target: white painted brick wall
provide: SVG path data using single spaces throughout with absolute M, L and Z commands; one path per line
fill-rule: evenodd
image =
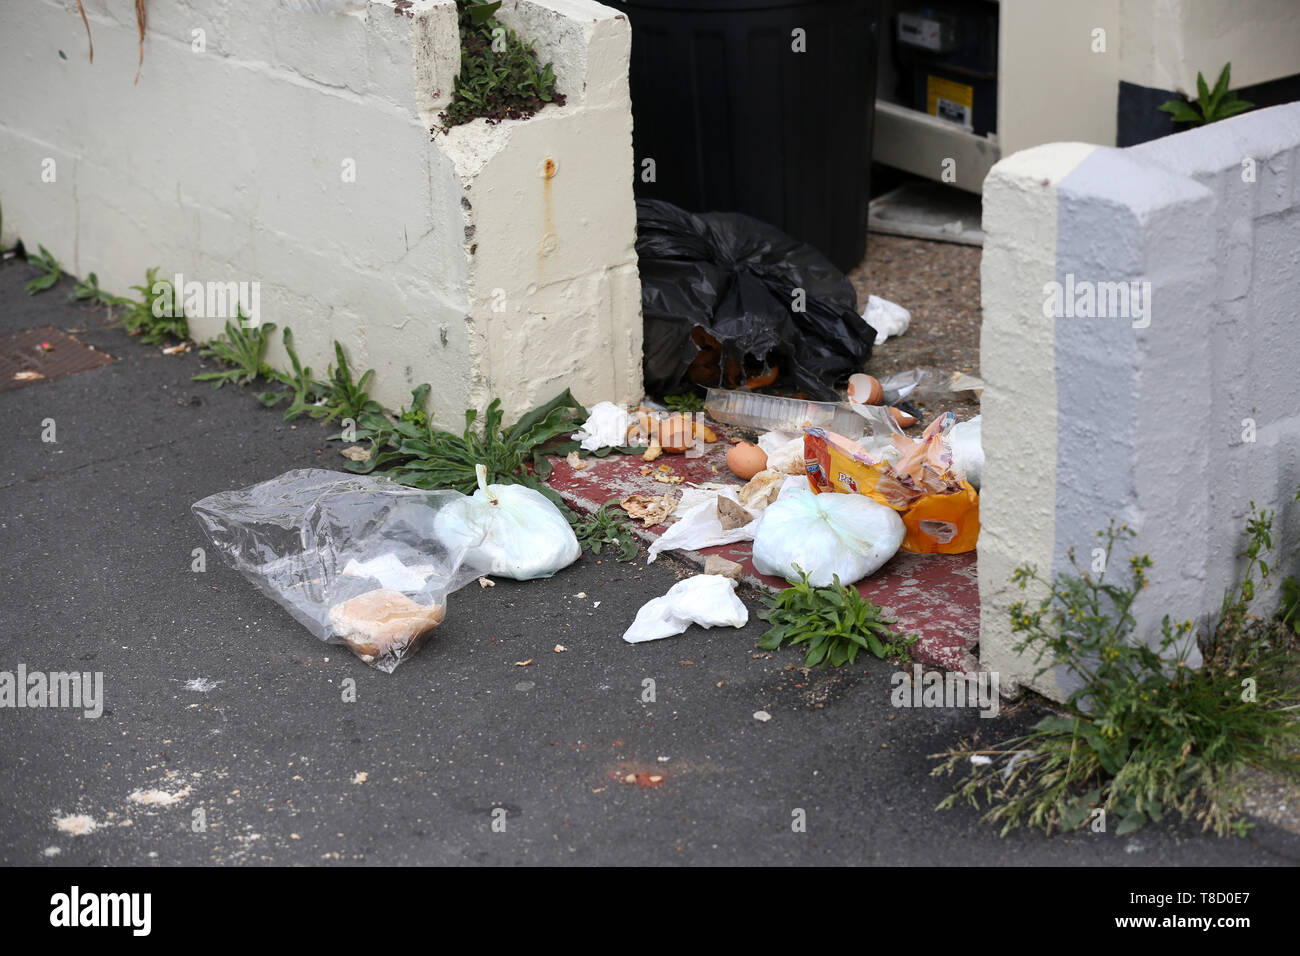
M 1229 585 L 1237 579 L 1249 502 L 1276 509 L 1277 574 L 1299 573 L 1300 509 L 1292 503 L 1300 480 L 1300 308 L 1300 175 L 1300 104 L 1288 104 L 1124 150 L 1056 144 L 1022 152 L 995 166 L 985 186 L 982 357 L 986 467 L 982 484 L 980 558 L 982 664 L 1058 697 L 1070 689 L 1051 673 L 1034 680 L 1035 665 L 1014 653 L 1006 606 L 1021 594 L 1007 585 L 1012 568 L 1025 561 L 1056 573 L 1068 571 L 1067 550 L 1073 546 L 1086 566 L 1097 532 L 1113 519 L 1139 531 L 1136 547 L 1155 561 L 1150 584 L 1135 608 L 1144 633 L 1154 641 L 1163 614 L 1209 626 Z M 1043 317 L 1044 284 L 1067 276 L 1098 282 L 1134 280 L 1151 282 L 1149 327 L 1118 318 Z M 1278 604 L 1276 587 L 1257 606 L 1266 613 Z M 1243 441 L 1246 418 L 1255 422 L 1255 441 Z
M 260 281 L 262 320 L 293 328 L 299 353 L 322 377 L 338 338 L 356 369 L 375 368 L 375 396 L 393 409 L 423 380 L 434 384 L 430 406 L 444 426 L 460 428 L 463 410 L 501 396 L 509 415 L 521 412 L 569 386 L 582 401 L 636 401 L 641 395 L 640 289 L 636 270 L 630 103 L 626 84 L 631 30 L 625 18 L 591 0 L 507 0 L 498 17 L 535 44 L 543 61 L 552 60 L 567 105 L 490 128 L 482 119 L 430 140 L 429 128 L 448 101 L 460 60 L 454 0 L 417 0 L 404 16 L 391 0 L 367 3 L 358 14 L 300 11 L 263 0 L 158 3 L 150 6 L 143 72 L 134 85 L 138 47 L 133 5 L 125 0 L 86 0 L 95 46 L 95 64 L 87 63 L 85 30 L 72 0 L 0 4 L 0 186 L 5 242 L 44 243 L 74 275 L 97 272 L 103 287 L 122 294 L 152 266 L 198 280 Z M 221 331 L 223 320 L 195 319 L 190 328 L 201 339 Z M 57 160 L 57 182 L 41 182 L 41 161 Z M 356 160 L 356 182 L 341 180 L 343 159 Z M 191 49 L 195 29 L 205 31 L 206 51 Z M 284 366 L 278 331 L 272 361 Z M 548 157 L 557 172 L 543 176 Z

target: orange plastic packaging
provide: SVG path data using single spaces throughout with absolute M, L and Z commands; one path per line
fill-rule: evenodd
M 912 553 L 960 554 L 974 550 L 979 533 L 978 494 L 968 482 L 955 480 L 948 472 L 937 473 L 944 456 L 940 444 L 945 423 L 934 422 L 920 443 L 901 435 L 894 441 L 905 457 L 899 462 L 909 470 L 900 476 L 888 462 L 875 459 L 858 443 L 820 428 L 805 427 L 805 466 L 813 493 L 861 493 L 902 513 L 906 533 L 901 548 Z M 928 471 L 921 466 L 932 463 Z
M 873 458 L 857 443 L 842 436 L 817 427 L 806 427 L 804 443 L 805 466 L 813 493 L 835 492 L 865 495 L 898 511 L 903 511 L 917 496 L 889 477 L 887 463 Z
M 960 491 L 950 494 L 928 494 L 915 501 L 902 516 L 906 532 L 901 548 L 909 552 L 922 553 L 958 554 L 975 550 L 980 528 L 977 491 L 967 482 L 962 480 Z

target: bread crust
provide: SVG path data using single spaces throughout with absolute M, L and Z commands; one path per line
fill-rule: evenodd
M 400 592 L 382 588 L 370 591 L 336 604 L 330 609 L 329 616 L 336 635 L 367 663 L 390 656 L 402 657 L 417 650 L 445 617 L 445 605 L 436 604 L 428 605 L 419 604 Z

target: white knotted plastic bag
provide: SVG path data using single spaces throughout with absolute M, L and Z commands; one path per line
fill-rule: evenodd
M 797 578 L 796 565 L 808 574 L 810 582 L 816 586 L 830 585 L 837 574 L 842 584 L 851 584 L 875 572 L 898 551 L 905 534 L 903 521 L 896 511 L 863 495 L 832 493 L 814 494 L 805 488 L 786 491 L 762 513 L 754 532 L 753 563 L 760 573 L 791 579 Z
M 440 528 L 444 533 L 468 535 L 479 528 L 486 529 L 481 541 L 465 553 L 465 564 L 481 573 L 526 580 L 550 576 L 580 558 L 581 548 L 569 523 L 557 507 L 540 492 L 522 485 L 487 485 L 485 466 L 479 465 L 477 469 L 479 488 L 474 494 L 439 514 Z

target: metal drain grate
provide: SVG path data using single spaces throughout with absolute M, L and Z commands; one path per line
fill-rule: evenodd
M 46 326 L 21 331 L 0 337 L 0 391 L 16 388 L 33 383 L 99 368 L 114 361 L 113 356 L 97 349 L 52 326 Z

